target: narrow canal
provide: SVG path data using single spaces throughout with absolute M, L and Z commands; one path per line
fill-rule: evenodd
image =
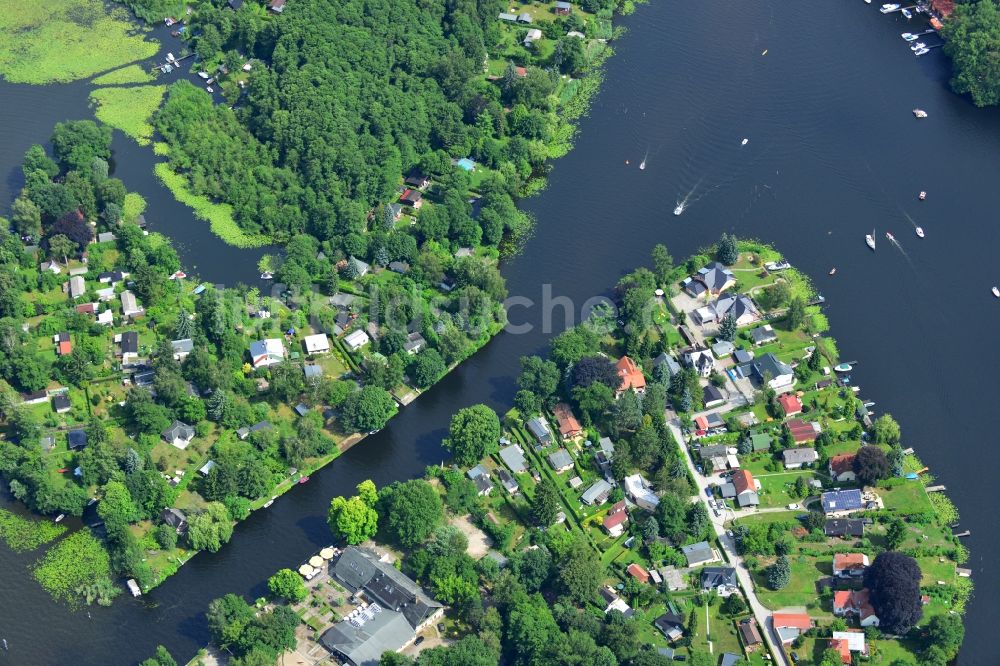
M 962 527 L 974 531 L 970 542 L 977 593 L 967 616 L 968 633 L 961 663 L 990 663 L 992 621 L 1000 577 L 984 558 L 1000 545 L 992 526 L 992 482 L 1000 457 L 992 445 L 992 411 L 998 387 L 987 373 L 1000 366 L 1000 349 L 988 341 L 995 335 L 1000 305 L 988 292 L 1000 279 L 995 257 L 1000 190 L 991 186 L 1000 149 L 1000 114 L 976 109 L 947 89 L 948 70 L 940 51 L 916 60 L 898 35 L 910 27 L 900 15 L 887 17 L 862 2 L 824 4 L 708 1 L 693 3 L 652 2 L 621 22 L 629 29 L 608 66 L 605 87 L 581 127 L 576 149 L 556 164 L 548 189 L 524 205 L 539 218 L 535 237 L 504 269 L 511 292 L 537 302 L 511 311 L 512 322 L 533 324 L 530 334 L 504 334 L 398 416 L 392 424 L 237 529 L 231 544 L 215 555 L 201 554 L 143 601 L 119 600 L 112 608 L 73 613 L 49 601 L 23 569 L 31 559 L 0 550 L 0 626 L 11 647 L 6 659 L 19 664 L 129 664 L 149 655 L 159 642 L 186 660 L 208 637 L 202 615 L 209 600 L 229 591 L 258 597 L 269 573 L 295 563 L 328 540 L 324 516 L 329 499 L 368 477 L 380 484 L 421 474 L 425 466 L 445 458 L 439 444 L 454 410 L 483 401 L 502 411 L 510 405 L 520 355 L 542 351 L 549 337 L 567 324 L 561 306 L 549 329 L 543 327 L 543 294 L 569 298 L 574 323 L 586 298 L 605 293 L 622 274 L 647 260 L 650 246 L 663 241 L 678 259 L 715 240 L 724 230 L 774 243 L 814 279 L 826 298 L 833 332 L 845 357 L 861 361 L 853 376 L 878 413 L 889 411 L 901 422 L 906 444 L 916 448 L 963 513 Z M 0 200 L 6 205 L 18 180 L 16 165 L 27 144 L 47 138 L 55 120 L 85 116 L 86 90 L 83 86 L 32 88 L 0 84 Z M 244 280 L 254 260 L 234 253 L 211 263 L 195 252 L 214 243 L 203 224 L 169 207 L 168 194 L 146 180 L 141 156 L 119 174 L 149 199 L 151 223 L 173 236 L 205 278 L 222 283 Z M 865 248 L 863 238 L 874 226 L 879 243 L 875 254 Z M 917 239 L 908 216 L 925 228 L 927 239 Z M 928 110 L 929 118 L 918 122 L 910 112 L 915 106 Z M 688 207 L 679 218 L 671 210 L 687 195 Z M 885 242 L 885 230 L 896 234 L 900 248 Z M 119 141 L 120 165 L 132 159 Z M 917 202 L 917 191 L 928 190 L 928 201 Z M 646 171 L 635 168 L 648 150 Z

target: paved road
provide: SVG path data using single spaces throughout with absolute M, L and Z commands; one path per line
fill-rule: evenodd
M 778 664 L 785 666 L 791 666 L 784 653 L 770 620 L 771 611 L 763 606 L 757 597 L 751 576 L 742 559 L 737 553 L 733 539 L 727 536 L 724 524 L 728 513 L 737 514 L 730 510 L 717 517 L 709 504 L 703 489 L 709 485 L 708 478 L 698 473 L 677 422 L 673 420 L 668 424 L 680 446 L 681 451 L 699 490 L 698 496 L 691 501 L 701 501 L 705 506 L 727 560 L 736 568 L 737 576 L 749 602 L 749 606 L 759 626 L 763 629 L 761 633 Z M 760 511 L 785 511 L 784 509 L 765 509 Z M 729 406 L 716 411 L 728 411 L 734 407 Z

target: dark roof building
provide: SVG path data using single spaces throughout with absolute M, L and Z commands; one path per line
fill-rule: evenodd
M 863 505 L 861 491 L 857 489 L 847 489 L 845 490 L 837 490 L 823 493 L 821 497 L 823 510 L 827 514 L 844 514 L 853 511 L 858 511 L 862 509 Z
M 57 413 L 64 413 L 70 411 L 71 407 L 71 403 L 67 394 L 64 393 L 58 394 L 52 397 L 52 406 Z
M 713 295 L 717 295 L 726 289 L 734 285 L 736 281 L 733 272 L 718 262 L 712 262 L 701 269 L 695 274 L 682 281 L 681 285 L 691 296 L 698 297 L 708 291 Z
M 186 515 L 179 510 L 173 507 L 164 509 L 161 514 L 161 518 L 164 523 L 174 528 L 179 533 L 184 532 L 187 528 Z
M 87 446 L 88 438 L 86 432 L 81 429 L 77 429 L 73 430 L 70 430 L 67 434 L 68 449 L 81 449 Z
M 716 589 L 720 587 L 737 587 L 736 569 L 731 567 L 705 567 L 701 572 L 701 585 L 703 590 Z
M 863 537 L 865 525 L 863 520 L 857 519 L 827 519 L 824 526 L 824 533 L 826 536 L 847 537 Z

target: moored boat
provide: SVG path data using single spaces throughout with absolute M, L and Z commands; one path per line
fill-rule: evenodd
M 912 18 L 912 13 L 909 9 L 905 8 L 901 9 L 901 14 L 908 20 Z
M 919 49 L 914 51 L 915 56 L 921 56 L 926 54 L 930 52 L 929 49 L 925 48 L 921 48 Z
M 830 268 L 829 275 L 835 275 L 837 270 L 836 267 Z
M 887 14 L 894 11 L 898 10 L 901 6 L 898 4 L 892 3 L 890 4 L 883 4 L 879 11 L 884 14 Z
M 303 484 L 307 483 L 310 479 L 310 477 L 308 476 L 302 476 L 298 481 L 299 484 Z
M 901 36 L 905 41 L 911 42 L 917 40 L 919 36 L 908 32 L 906 32 L 901 34 Z
M 993 286 L 991 291 L 995 297 L 1000 298 L 1000 288 L 999 290 L 997 286 Z
M 865 240 L 866 244 L 868 245 L 870 249 L 875 250 L 874 228 L 872 234 L 866 235 Z
M 849 363 L 841 363 L 834 367 L 834 372 L 842 373 L 851 371 L 852 367 Z
M 269 271 L 265 271 L 260 274 L 260 279 L 265 280 L 269 280 L 273 279 L 273 273 Z

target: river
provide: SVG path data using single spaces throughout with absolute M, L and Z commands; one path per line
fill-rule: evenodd
M 979 109 L 948 91 L 948 66 L 939 50 L 915 60 L 898 35 L 909 28 L 902 16 L 883 16 L 866 3 L 707 2 L 653 2 L 620 22 L 629 30 L 607 67 L 606 84 L 580 128 L 576 149 L 556 163 L 546 192 L 523 203 L 538 219 L 537 231 L 522 253 L 503 267 L 511 293 L 542 302 L 544 285 L 575 303 L 576 318 L 585 299 L 608 291 L 621 275 L 647 260 L 650 246 L 663 241 L 678 259 L 714 241 L 724 231 L 772 242 L 795 264 L 811 276 L 827 299 L 827 313 L 843 357 L 861 361 L 853 376 L 878 413 L 891 412 L 902 425 L 905 445 L 914 446 L 963 513 L 962 527 L 973 530 L 971 562 L 977 589 L 969 608 L 962 664 L 994 664 L 991 635 L 1000 575 L 985 563 L 1000 541 L 992 532 L 992 484 L 1000 456 L 991 446 L 996 385 L 982 374 L 1000 366 L 1000 348 L 987 341 L 995 334 L 1000 305 L 988 292 L 1000 279 L 994 251 L 1000 190 L 990 187 L 1000 149 L 1000 114 Z M 530 334 L 503 334 L 396 417 L 388 427 L 237 528 L 231 543 L 216 555 L 201 554 L 144 600 L 119 599 L 112 608 L 73 613 L 53 603 L 22 570 L 32 558 L 0 550 L 0 628 L 10 643 L 9 661 L 20 664 L 128 664 L 148 656 L 159 642 L 184 660 L 208 639 L 203 614 L 209 600 L 229 591 L 259 597 L 270 572 L 299 562 L 329 538 L 324 519 L 328 499 L 368 477 L 380 484 L 421 474 L 425 465 L 444 459 L 440 443 L 451 415 L 462 406 L 484 401 L 500 411 L 509 408 L 520 355 L 543 351 L 551 332 L 542 330 L 541 306 L 513 308 L 511 321 L 535 325 Z M 86 102 L 77 85 L 33 89 L 0 83 L 0 202 L 9 200 L 10 174 L 27 144 L 47 138 L 54 122 Z M 212 247 L 203 223 L 177 218 L 165 232 L 182 235 L 183 256 L 211 281 L 232 283 L 248 273 L 245 265 L 198 260 L 192 248 Z M 121 177 L 148 197 L 151 225 L 167 204 L 163 193 L 142 190 L 142 160 Z M 683 216 L 670 214 L 678 199 L 694 188 Z M 876 227 L 878 252 L 869 252 L 862 238 Z M 924 227 L 928 238 L 918 240 L 905 213 Z M 929 118 L 918 122 L 910 112 L 915 106 L 928 110 Z M 895 232 L 903 251 L 885 241 L 885 230 Z M 648 149 L 647 170 L 635 168 Z M 917 202 L 917 191 L 928 190 L 928 201 Z M 555 333 L 565 325 L 560 310 Z

